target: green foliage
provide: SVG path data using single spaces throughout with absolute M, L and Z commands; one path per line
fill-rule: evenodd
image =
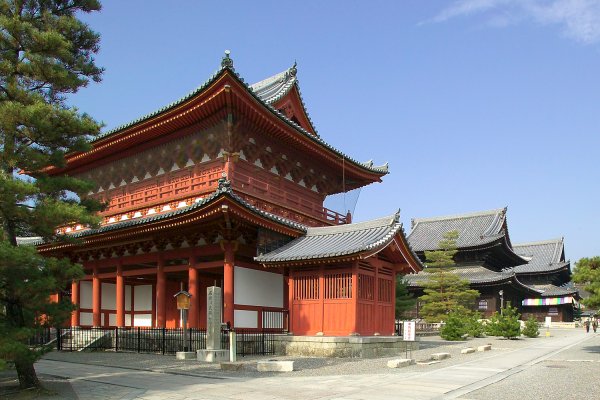
M 440 335 L 443 339 L 453 341 L 462 340 L 469 336 L 474 337 L 484 337 L 484 327 L 480 319 L 480 314 L 477 312 L 473 312 L 463 309 L 455 311 L 451 311 L 447 316 L 445 324 L 442 327 L 440 331 Z
M 395 319 L 400 320 L 405 319 L 407 311 L 411 311 L 415 308 L 416 300 L 413 294 L 408 291 L 408 283 L 402 276 L 398 276 L 396 282 L 396 294 L 395 315 Z
M 479 292 L 469 288 L 469 282 L 459 277 L 454 271 L 455 264 L 453 258 L 456 253 L 456 240 L 458 237 L 458 231 L 450 231 L 444 235 L 444 239 L 439 244 L 440 250 L 425 252 L 427 268 L 428 278 L 424 285 L 424 295 L 419 299 L 423 304 L 421 309 L 421 313 L 427 321 L 432 322 L 445 321 L 448 315 L 451 311 L 465 311 L 471 308 L 474 302 L 479 296 Z
M 442 327 L 440 331 L 440 335 L 443 339 L 451 341 L 455 341 L 462 340 L 467 336 L 467 332 L 466 317 L 464 313 L 459 311 L 453 311 L 447 315 L 445 323 Z
M 486 327 L 486 333 L 491 336 L 501 336 L 510 339 L 518 338 L 521 334 L 520 322 L 519 319 L 520 315 L 515 307 L 508 306 L 502 310 L 502 313 L 495 312 L 491 317 Z
M 576 262 L 572 280 L 577 283 L 584 283 L 584 289 L 590 293 L 589 298 L 582 299 L 582 303 L 589 308 L 593 309 L 596 308 L 600 308 L 600 256 L 589 258 L 583 258 Z
M 534 316 L 530 316 L 526 322 L 524 327 L 522 331 L 522 334 L 527 337 L 534 338 L 539 336 L 539 323 L 535 317 Z
M 96 66 L 93 56 L 98 50 L 99 36 L 75 16 L 80 13 L 100 10 L 98 0 L 64 0 L 30 1 L 0 0 L 0 310 L 0 357 L 15 364 L 22 388 L 39 385 L 32 363 L 47 349 L 31 349 L 26 341 L 43 326 L 58 325 L 68 317 L 71 309 L 70 301 L 50 303 L 50 295 L 62 291 L 71 281 L 81 276 L 81 267 L 66 259 L 42 258 L 34 248 L 17 247 L 17 236 L 40 236 L 47 240 L 60 240 L 55 233 L 55 227 L 71 223 L 96 225 L 99 219 L 92 214 L 101 208 L 101 204 L 83 198 L 92 187 L 88 182 L 68 176 L 49 176 L 47 171 L 65 166 L 65 153 L 89 150 L 89 139 L 99 133 L 100 125 L 89 116 L 68 105 L 66 97 L 93 81 L 100 81 L 102 69 Z

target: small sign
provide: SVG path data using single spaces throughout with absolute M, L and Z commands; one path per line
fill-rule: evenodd
M 190 301 L 191 295 L 189 292 L 185 291 L 180 291 L 173 296 L 176 298 L 177 305 L 177 309 L 180 310 L 188 310 L 190 307 Z
M 545 317 L 545 322 L 544 326 L 547 328 L 550 328 L 552 323 L 552 317 L 548 316 Z
M 403 324 L 403 340 L 406 341 L 415 341 L 416 327 L 416 325 L 415 321 L 404 321 Z

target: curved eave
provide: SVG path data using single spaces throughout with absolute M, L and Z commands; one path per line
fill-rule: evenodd
M 293 221 L 287 220 L 255 208 L 245 202 L 236 195 L 230 192 L 221 192 L 213 195 L 204 203 L 199 206 L 193 205 L 181 210 L 177 210 L 164 216 L 158 215 L 151 218 L 142 218 L 138 221 L 131 220 L 126 223 L 121 223 L 81 232 L 70 237 L 78 242 L 66 241 L 38 244 L 38 252 L 47 252 L 67 250 L 116 241 L 121 241 L 150 235 L 172 229 L 181 229 L 201 221 L 208 220 L 227 213 L 235 215 L 254 224 L 295 238 L 305 232 L 306 227 Z
M 57 174 L 66 172 L 82 165 L 87 164 L 114 152 L 114 146 L 118 146 L 119 151 L 129 148 L 142 141 L 147 141 L 155 138 L 162 133 L 170 132 L 191 125 L 200 119 L 208 117 L 224 109 L 222 103 L 212 102 L 216 97 L 224 93 L 227 85 L 234 85 L 242 95 L 252 101 L 256 112 L 261 113 L 261 109 L 268 109 L 268 116 L 271 123 L 276 127 L 286 132 L 292 139 L 298 138 L 308 147 L 317 152 L 326 150 L 331 161 L 340 166 L 343 158 L 347 172 L 353 172 L 360 176 L 368 176 L 377 181 L 389 172 L 387 165 L 377 167 L 369 163 L 362 163 L 348 156 L 326 142 L 318 136 L 306 130 L 287 118 L 272 106 L 262 101 L 233 69 L 225 67 L 212 76 L 207 82 L 186 96 L 154 112 L 105 133 L 91 142 L 93 147 L 90 151 L 83 153 L 75 153 L 67 156 L 67 167 L 62 169 L 52 168 L 45 171 L 50 174 Z

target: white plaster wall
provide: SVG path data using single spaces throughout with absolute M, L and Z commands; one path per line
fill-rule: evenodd
M 116 284 L 108 283 L 101 283 L 101 310 L 116 310 Z
M 268 272 L 250 269 L 236 266 L 234 270 L 234 300 L 235 304 L 245 305 L 275 307 L 283 307 L 283 275 L 275 273 Z M 238 321 L 236 316 L 235 324 L 238 326 Z
M 134 317 L 134 325 L 136 326 L 145 327 L 149 327 L 151 326 L 152 316 L 151 314 L 135 314 Z
M 89 309 L 93 308 L 92 301 L 92 281 L 80 281 L 80 308 Z
M 131 316 L 130 314 L 126 314 L 125 317 L 125 325 L 127 326 L 131 326 Z
M 131 293 L 132 289 L 131 285 L 125 285 L 125 310 L 127 311 L 131 311 Z
M 84 312 L 80 312 L 80 325 L 85 326 L 91 326 L 93 322 L 93 314 L 91 313 Z
M 258 311 L 242 310 L 235 310 L 234 313 L 235 328 L 257 328 L 258 320 L 257 322 L 258 315 Z
M 116 314 L 110 314 L 109 317 L 109 326 L 116 326 L 117 324 L 116 318 Z
M 135 311 L 145 311 L 152 310 L 152 285 L 139 285 L 134 287 L 134 307 Z M 139 325 L 136 321 L 135 324 L 137 326 L 147 326 L 145 325 Z

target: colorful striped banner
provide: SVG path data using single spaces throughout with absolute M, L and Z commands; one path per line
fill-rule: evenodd
M 569 296 L 567 297 L 541 298 L 535 298 L 525 299 L 521 302 L 523 306 L 541 306 L 552 305 L 569 304 L 573 303 L 573 297 Z

